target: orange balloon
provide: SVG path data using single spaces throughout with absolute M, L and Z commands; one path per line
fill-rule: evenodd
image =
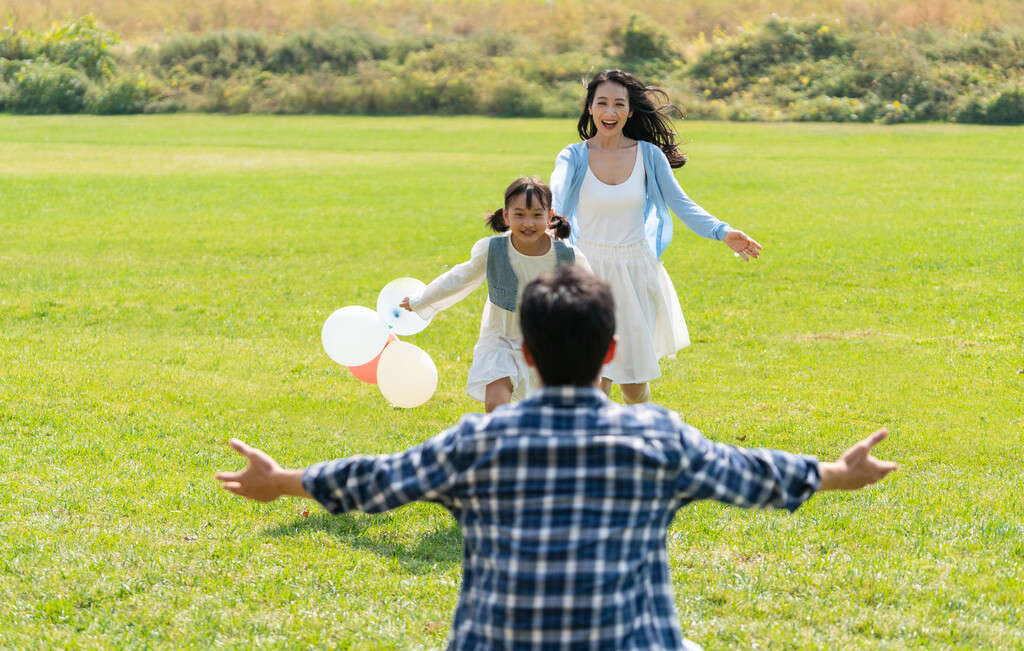
M 367 383 L 377 384 L 377 369 L 382 353 L 392 341 L 398 341 L 397 336 L 389 331 L 389 335 L 384 347 L 378 355 L 369 362 L 358 366 L 353 366 L 347 367 L 357 379 Z

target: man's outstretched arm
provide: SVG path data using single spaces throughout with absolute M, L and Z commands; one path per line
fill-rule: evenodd
M 439 501 L 459 480 L 461 467 L 457 447 L 460 431 L 465 427 L 472 427 L 476 418 L 468 415 L 460 424 L 402 452 L 377 455 L 356 455 L 313 464 L 304 469 L 283 469 L 267 454 L 236 439 L 229 440 L 230 446 L 249 461 L 248 467 L 239 472 L 223 472 L 216 475 L 224 489 L 246 498 L 269 503 L 283 495 L 314 499 L 330 512 L 336 514 L 355 511 L 376 513 L 394 509 L 414 501 Z
M 302 469 L 284 469 L 271 457 L 265 453 L 244 443 L 240 440 L 232 438 L 228 443 L 235 451 L 248 459 L 249 464 L 244 470 L 237 472 L 220 472 L 215 477 L 222 482 L 222 488 L 243 497 L 262 502 L 270 502 L 284 495 L 313 499 L 302 485 Z
M 897 463 L 877 459 L 871 455 L 871 449 L 888 436 L 888 430 L 883 428 L 878 430 L 849 449 L 835 462 L 819 462 L 821 480 L 819 491 L 832 490 L 855 490 L 879 481 L 899 467 Z
M 834 462 L 821 462 L 816 458 L 765 448 L 743 448 L 709 441 L 693 428 L 679 421 L 684 447 L 688 452 L 682 459 L 684 466 L 677 485 L 680 497 L 686 502 L 703 499 L 712 499 L 744 508 L 782 508 L 793 511 L 821 490 L 855 490 L 876 482 L 898 468 L 897 463 L 881 461 L 871 456 L 871 449 L 888 434 L 887 430 L 879 430 L 856 444 Z

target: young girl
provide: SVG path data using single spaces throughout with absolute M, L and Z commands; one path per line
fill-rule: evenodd
M 602 370 L 602 388 L 608 393 L 613 382 L 620 385 L 626 403 L 644 402 L 650 397 L 649 382 L 660 376 L 659 360 L 689 345 L 688 333 L 675 290 L 659 259 L 672 239 L 671 209 L 694 233 L 723 242 L 742 259 L 757 258 L 762 245 L 706 212 L 683 192 L 671 170 L 683 166 L 687 158 L 679 151 L 671 125 L 651 97 L 665 93 L 620 70 L 605 70 L 591 79 L 577 128 L 582 141 L 565 147 L 558 157 L 551 178 L 554 210 L 566 215 L 571 225 L 572 239 L 589 258 L 596 275 L 610 283 L 615 302 L 616 330 L 619 337 L 616 357 Z
M 589 263 L 577 248 L 560 240 L 569 236 L 568 220 L 552 211 L 552 193 L 547 185 L 535 178 L 520 178 L 511 184 L 505 192 L 504 207 L 487 216 L 487 224 L 499 234 L 479 240 L 472 248 L 470 260 L 457 265 L 431 282 L 420 296 L 404 298 L 400 306 L 426 319 L 465 298 L 486 279 L 488 283 L 488 299 L 484 308 L 479 338 L 474 349 L 472 366 L 468 375 L 467 392 L 470 397 L 483 402 L 488 413 L 500 405 L 524 398 L 537 383 L 521 352 L 522 338 L 517 309 L 523 290 L 530 280 L 563 264 L 576 264 L 590 273 Z M 553 231 L 557 239 L 552 238 L 549 229 Z

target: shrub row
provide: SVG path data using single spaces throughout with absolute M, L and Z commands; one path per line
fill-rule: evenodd
M 260 32 L 236 30 L 184 35 L 115 56 L 116 35 L 100 30 L 89 16 L 38 34 L 5 28 L 0 32 L 0 110 L 31 113 L 74 112 L 119 113 L 193 110 L 235 112 L 375 114 L 482 114 L 504 116 L 572 116 L 578 112 L 582 79 L 595 70 L 621 66 L 664 88 L 688 116 L 708 119 L 895 122 L 932 120 L 1000 124 L 1024 124 L 1024 28 L 1011 28 L 970 34 L 926 28 L 886 34 L 854 30 L 838 23 L 774 19 L 731 36 L 719 35 L 692 48 L 689 60 L 661 27 L 636 14 L 597 51 L 563 51 L 564 44 L 540 44 L 521 34 L 497 32 L 442 37 L 426 35 L 384 37 L 341 28 L 316 30 L 273 37 Z
M 799 120 L 896 122 L 909 121 L 954 121 L 1020 125 L 1024 104 L 1019 102 L 1024 84 L 1024 28 L 968 34 L 923 28 L 900 34 L 881 35 L 875 32 L 857 32 L 818 21 L 788 21 L 774 18 L 758 28 L 711 45 L 687 68 L 689 86 L 720 109 L 742 105 L 774 111 L 776 119 Z
M 138 70 L 120 72 L 113 51 L 118 39 L 115 34 L 97 27 L 94 16 L 86 16 L 80 19 L 56 26 L 44 34 L 15 30 L 8 26 L 0 29 L 0 110 L 24 113 L 68 113 L 91 112 L 105 114 L 137 113 L 144 111 L 156 95 L 156 88 L 147 75 Z

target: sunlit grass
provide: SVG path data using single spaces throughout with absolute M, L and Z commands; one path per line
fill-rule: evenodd
M 521 174 L 549 175 L 557 149 L 575 138 L 572 121 L 189 116 L 0 118 L 0 601 L 0 638 L 10 647 L 437 647 L 443 645 L 459 584 L 462 540 L 451 518 L 436 506 L 416 505 L 387 515 L 332 518 L 294 501 L 253 505 L 219 491 L 212 475 L 240 465 L 224 441 L 237 435 L 296 467 L 333 455 L 394 451 L 412 445 L 478 407 L 463 392 L 485 293 L 478 291 L 409 340 L 427 350 L 439 367 L 440 387 L 428 405 L 412 410 L 390 409 L 376 388 L 360 383 L 322 354 L 318 329 L 333 309 L 350 304 L 373 306 L 383 284 L 405 274 L 428 280 L 465 258 L 509 181 Z M 710 648 L 1012 648 L 1024 645 L 1020 446 L 1024 429 L 1024 280 L 1015 247 L 1024 237 L 1024 130 L 946 126 L 898 127 L 684 123 L 680 124 L 691 162 L 677 174 L 691 197 L 766 245 L 763 259 L 746 265 L 680 226 L 664 259 L 681 299 L 695 345 L 664 365 L 653 396 L 719 441 L 830 456 L 881 425 L 893 431 L 878 453 L 904 467 L 882 485 L 859 494 L 819 496 L 793 516 L 698 505 L 679 514 L 668 538 L 683 633 Z

